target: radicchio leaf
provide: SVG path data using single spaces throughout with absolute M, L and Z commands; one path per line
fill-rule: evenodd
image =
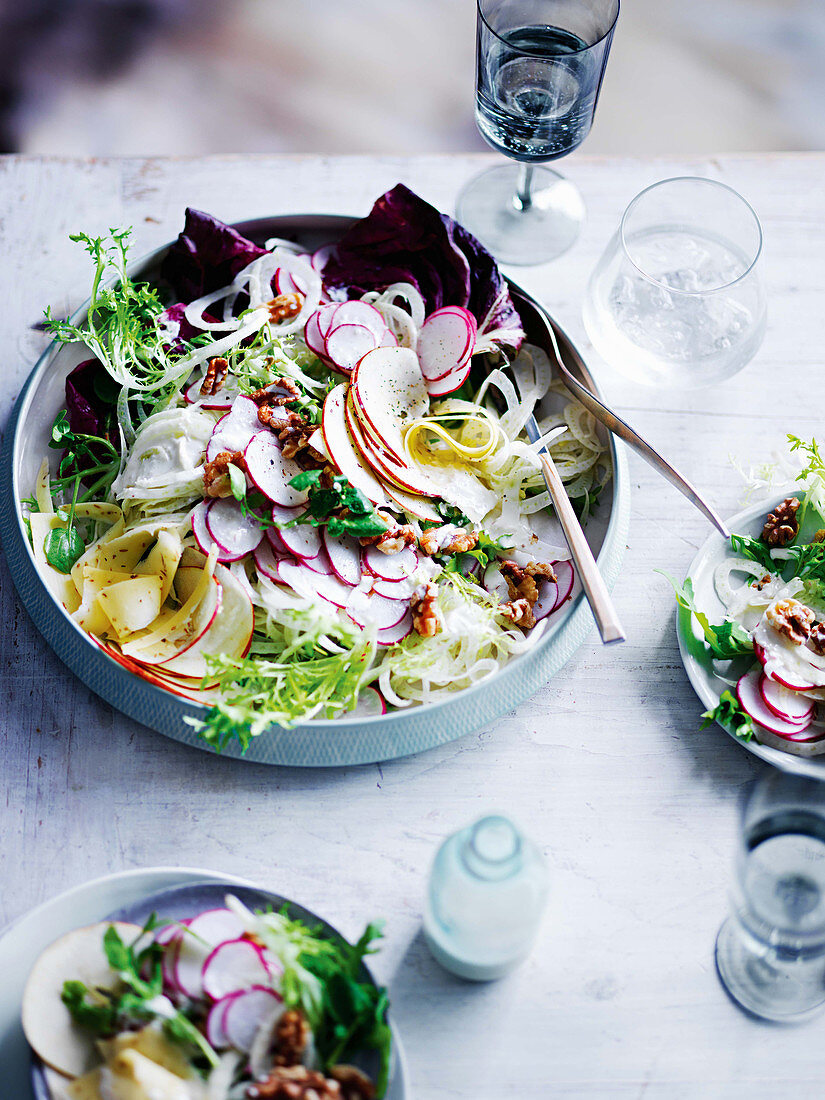
M 208 214 L 187 207 L 184 229 L 169 249 L 161 267 L 161 276 L 171 286 L 176 297 L 184 302 L 189 302 L 229 284 L 237 273 L 266 251 L 242 236 L 236 230 Z
M 428 314 L 448 304 L 467 307 L 477 319 L 480 335 L 491 333 L 496 343 L 506 343 L 518 348 L 524 337 L 522 324 L 495 259 L 475 237 L 449 217 L 441 213 L 402 184 L 398 184 L 376 201 L 369 215 L 352 226 L 332 252 L 323 272 L 325 285 L 332 289 L 345 289 L 350 297 L 359 297 L 367 291 L 383 289 L 395 280 L 412 282 L 423 296 Z
M 70 372 L 65 382 L 66 406 L 70 427 L 73 433 L 104 436 L 114 402 L 108 399 L 106 388 L 111 380 L 104 366 L 95 357 L 81 363 Z

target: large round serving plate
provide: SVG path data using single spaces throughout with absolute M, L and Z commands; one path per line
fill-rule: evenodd
M 250 909 L 264 909 L 270 907 L 277 912 L 286 907 L 289 916 L 311 927 L 319 927 L 330 937 L 340 936 L 337 930 L 321 917 L 286 898 L 235 879 L 187 869 L 181 872 L 178 881 L 141 893 L 133 892 L 127 899 L 114 902 L 114 907 L 95 918 L 143 925 L 153 913 L 162 919 L 185 920 L 205 911 L 223 906 L 226 894 L 231 893 Z M 406 1064 L 397 1031 L 389 1020 L 393 1033 L 393 1054 L 385 1100 L 404 1100 L 408 1096 Z M 31 1056 L 31 1085 L 36 1100 L 57 1100 L 48 1080 L 58 1076 L 46 1069 L 38 1057 Z M 378 1057 L 367 1052 L 356 1064 L 375 1080 L 379 1068 Z M 105 883 L 113 880 L 101 880 L 82 889 L 105 896 Z M 369 969 L 362 964 L 360 979 L 375 983 Z M 153 871 L 143 871 L 141 882 L 152 882 Z M 91 921 L 68 924 L 62 932 Z
M 709 648 L 705 645 L 703 632 L 693 616 L 683 608 L 678 608 L 677 631 L 681 657 L 689 679 L 700 700 L 708 711 L 716 707 L 723 692 L 732 686 L 717 673 L 727 671 L 728 663 L 714 663 Z M 731 555 L 729 542 L 716 532 L 709 537 L 692 562 L 687 575 L 693 582 L 696 606 L 707 615 L 711 623 L 719 623 L 725 620 L 725 608 L 714 587 L 714 573 L 717 566 Z M 825 780 L 825 755 L 804 758 L 754 741 L 745 742 L 724 731 L 745 749 L 775 767 L 790 773 Z M 755 504 L 726 521 L 731 532 L 756 538 L 760 535 L 768 512 L 774 507 L 776 501 Z M 737 666 L 730 665 L 735 675 L 746 670 L 748 663 L 746 659 Z M 778 501 L 799 490 L 798 486 L 776 496 Z M 714 727 L 697 736 L 719 736 Z
M 52 346 L 39 360 L 18 399 L 4 434 L 0 466 L 0 535 L 14 583 L 31 618 L 55 653 L 95 692 L 126 715 L 178 741 L 204 749 L 206 745 L 183 719 L 202 716 L 204 707 L 185 701 L 129 672 L 104 652 L 78 627 L 48 589 L 34 562 L 18 502 L 31 494 L 56 415 L 64 405 L 65 375 L 89 353 L 84 348 Z M 446 701 L 363 719 L 315 720 L 287 729 L 275 726 L 253 740 L 245 754 L 236 743 L 228 746 L 223 754 L 265 764 L 301 766 L 337 766 L 375 762 L 420 752 L 465 735 L 513 709 L 555 675 L 575 652 L 593 626 L 592 614 L 581 592 L 560 611 L 536 646 L 486 681 Z M 629 482 L 624 452 L 611 437 L 609 441 L 614 476 L 586 530 L 608 586 L 618 577 L 629 524 Z M 273 236 L 293 240 L 310 250 L 338 239 L 356 219 L 329 215 L 300 215 L 260 219 L 235 224 L 241 233 L 260 243 Z M 529 340 L 546 348 L 552 360 L 540 305 L 511 283 Z M 598 392 L 578 352 L 561 329 L 554 325 L 567 364 L 588 387 Z M 130 266 L 131 276 L 152 280 L 167 246 Z M 84 317 L 85 305 L 76 316 Z

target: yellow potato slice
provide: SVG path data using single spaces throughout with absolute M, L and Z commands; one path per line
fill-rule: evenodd
M 124 637 L 136 631 L 148 628 L 157 618 L 161 609 L 162 579 L 158 575 L 130 577 L 102 589 L 97 595 L 98 602 L 119 637 Z
M 66 522 L 52 512 L 48 513 L 33 513 L 29 517 L 32 535 L 32 547 L 34 556 L 44 582 L 51 592 L 71 614 L 77 610 L 81 602 L 80 596 L 71 576 L 63 574 L 52 567 L 45 557 L 44 543 L 46 536 L 53 530 L 66 527 Z
M 102 1070 L 99 1068 L 70 1082 L 64 1090 L 65 1100 L 104 1100 L 101 1091 L 101 1084 Z M 55 1100 L 62 1100 L 62 1097 L 55 1097 Z
M 27 981 L 22 1000 L 22 1026 L 29 1044 L 46 1065 L 68 1077 L 78 1077 L 94 1069 L 99 1062 L 99 1057 L 89 1034 L 75 1024 L 61 997 L 64 981 L 79 980 L 89 988 L 115 988 L 118 979 L 110 968 L 103 949 L 103 937 L 110 924 L 100 923 L 74 930 L 61 937 L 44 950 L 36 961 Z M 115 927 L 123 940 L 130 943 L 142 930 L 134 924 L 116 923 Z
M 158 534 L 156 543 L 149 553 L 135 568 L 136 573 L 148 575 L 156 575 L 160 577 L 162 582 L 161 595 L 161 605 L 165 601 L 171 591 L 176 572 L 183 550 L 182 540 L 177 532 L 162 530 Z
M 124 1050 L 110 1060 L 104 1073 L 107 1087 L 107 1093 L 111 1100 L 192 1100 L 203 1095 L 203 1088 L 195 1083 L 186 1081 L 135 1050 Z
M 105 1060 L 109 1063 L 124 1051 L 134 1051 L 180 1078 L 189 1079 L 192 1075 L 192 1068 L 180 1045 L 172 1043 L 157 1027 L 148 1026 L 136 1032 L 130 1032 L 119 1035 L 110 1040 L 98 1042 L 97 1046 Z

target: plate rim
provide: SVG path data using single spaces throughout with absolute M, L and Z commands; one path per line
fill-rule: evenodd
M 354 719 L 314 719 L 289 728 L 273 726 L 252 740 L 245 754 L 235 742 L 226 747 L 221 755 L 259 763 L 293 766 L 341 766 L 371 763 L 421 752 L 470 733 L 515 708 L 562 668 L 583 642 L 592 625 L 592 615 L 581 591 L 555 626 L 528 651 L 503 667 L 490 679 L 466 689 L 452 698 L 383 715 Z M 88 687 L 119 711 L 172 739 L 208 752 L 215 752 L 180 720 L 178 733 L 159 728 L 151 719 L 160 707 L 195 717 L 203 713 L 204 703 L 190 703 L 131 673 L 90 641 L 44 584 L 34 562 L 18 506 L 20 495 L 16 463 L 19 437 L 33 401 L 35 390 L 61 346 L 53 340 L 39 357 L 23 385 L 4 430 L 0 460 L 0 536 L 17 592 L 35 626 L 58 656 Z M 597 561 L 609 588 L 619 575 L 629 524 L 629 477 L 623 444 L 607 433 L 612 462 L 611 507 Z M 344 214 L 289 214 L 232 222 L 233 229 L 259 236 L 285 231 L 320 234 L 344 229 L 359 219 Z M 555 328 L 564 348 L 596 393 L 600 392 L 576 346 L 541 303 L 508 277 L 507 283 Z M 338 733 L 336 751 L 324 751 L 321 759 L 306 759 L 298 746 L 298 730 L 306 739 L 313 735 Z M 159 261 L 174 241 L 169 241 L 128 263 L 131 274 L 144 272 Z M 429 735 L 418 737 L 425 743 L 408 745 L 407 727 L 417 725 L 416 715 L 433 716 Z M 489 691 L 497 685 L 511 690 L 493 706 Z M 87 299 L 72 313 L 72 319 L 84 316 L 89 304 Z M 361 734 L 368 744 L 361 748 L 345 743 Z M 512 691 L 512 679 L 522 679 L 519 687 Z M 265 737 L 270 751 L 260 747 Z
M 717 726 L 734 742 L 763 761 L 784 772 L 822 780 L 825 776 L 825 755 L 814 758 L 801 757 L 763 744 L 756 740 L 742 741 L 716 721 Z M 693 689 L 702 704 L 710 709 L 718 704 L 721 692 L 716 695 L 697 672 L 697 668 L 702 667 L 705 673 L 713 672 L 710 657 L 706 668 L 690 650 L 689 639 L 696 637 L 693 615 L 685 609 L 677 606 L 676 631 L 681 661 Z M 771 508 L 772 496 L 753 502 L 725 521 L 732 534 L 742 533 L 741 528 L 752 524 L 759 515 L 765 516 Z M 705 559 L 727 542 L 721 534 L 713 531 L 694 555 L 684 579 L 690 578 L 704 565 Z M 784 493 L 777 487 L 777 499 L 786 499 L 792 485 L 799 491 L 799 483 L 787 483 Z

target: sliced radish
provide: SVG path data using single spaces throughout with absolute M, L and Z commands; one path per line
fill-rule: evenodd
M 243 512 L 240 503 L 233 497 L 214 499 L 208 504 L 205 515 L 206 528 L 219 548 L 218 561 L 225 562 L 237 561 L 253 551 L 260 543 L 264 537 L 264 531 L 256 520 Z
M 422 372 L 428 383 L 435 382 L 464 367 L 470 358 L 476 341 L 477 323 L 473 314 L 461 307 L 448 307 L 436 311 L 426 318 L 418 336 L 417 351 Z
M 225 1049 L 231 1045 L 225 1029 L 225 1016 L 228 1006 L 238 997 L 243 996 L 243 991 L 238 990 L 228 994 L 213 1004 L 207 1017 L 206 1026 L 206 1037 L 211 1046 L 217 1050 Z
M 206 457 L 208 462 L 214 461 L 218 454 L 224 451 L 234 453 L 238 451 L 243 452 L 253 436 L 262 430 L 262 425 L 258 417 L 258 406 L 248 397 L 242 396 L 235 399 L 229 412 L 217 422 L 207 446 Z
M 291 479 L 301 472 L 301 468 L 294 460 L 285 458 L 282 452 L 277 437 L 271 432 L 267 430 L 258 433 L 250 440 L 244 453 L 248 474 L 257 488 L 273 503 L 289 506 L 305 503 L 308 498 L 307 491 L 294 489 L 289 483 Z
M 413 621 L 411 612 L 408 607 L 405 615 L 398 622 L 392 626 L 380 629 L 377 633 L 377 644 L 383 647 L 389 646 L 397 643 L 410 634 L 413 628 Z
M 214 948 L 204 961 L 202 969 L 202 990 L 210 999 L 217 1001 L 235 991 L 248 989 L 254 986 L 267 986 L 271 983 L 272 972 L 263 950 L 257 945 L 244 938 L 231 941 L 227 941 Z
M 812 718 L 814 707 L 814 702 L 776 682 L 770 679 L 763 673 L 760 678 L 759 685 L 762 698 L 768 709 L 778 718 L 788 722 L 806 724 Z
M 382 335 L 376 340 L 376 347 L 396 347 L 400 345 L 395 334 L 387 326 Z
M 303 524 L 293 527 L 286 527 L 279 529 L 280 538 L 287 551 L 295 557 L 302 559 L 312 559 L 318 557 L 322 549 L 322 541 L 320 533 L 317 527 L 310 525 Z
M 352 594 L 352 598 L 346 608 L 348 614 L 358 625 L 363 627 L 369 624 L 377 625 L 379 632 L 384 629 L 395 626 L 404 616 L 409 609 L 405 601 L 391 600 L 379 595 L 371 595 L 355 590 L 348 589 Z
M 560 606 L 566 602 L 572 591 L 575 579 L 575 572 L 571 562 L 567 561 L 558 561 L 551 564 L 557 578 L 558 598 L 553 611 L 557 610 Z
M 189 922 L 173 922 L 156 930 L 153 936 L 154 942 L 162 946 L 170 944 L 173 940 L 177 940 L 182 934 L 183 926 Z
M 299 559 L 300 563 L 316 574 L 333 577 L 335 576 L 331 563 L 325 549 L 322 548 L 318 555 L 313 558 L 305 558 Z
M 311 256 L 310 263 L 313 268 L 318 274 L 322 274 L 334 246 L 330 245 L 325 245 L 316 250 Z
M 237 914 L 228 908 L 218 908 L 211 910 L 204 911 L 190 921 L 188 927 L 188 934 L 212 948 L 225 941 L 241 938 L 244 932 L 244 926 Z
M 760 692 L 759 683 L 761 672 L 754 670 L 741 677 L 736 686 L 736 691 L 740 704 L 752 719 L 777 736 L 795 739 L 800 734 L 811 724 L 809 719 L 804 727 L 797 722 L 788 722 L 778 717 L 767 708 Z
M 364 327 L 372 333 L 374 338 L 373 347 L 377 347 L 387 327 L 384 317 L 375 307 L 361 300 L 354 299 L 341 303 L 335 313 L 331 324 L 326 333 L 328 338 L 337 329 L 346 325 L 355 325 Z
M 418 565 L 418 553 L 414 548 L 407 546 L 397 554 L 385 554 L 372 545 L 367 547 L 364 556 L 365 563 L 370 572 L 380 578 L 390 581 L 398 581 L 407 578 L 414 572 Z
M 318 319 L 318 313 L 317 311 L 311 315 L 306 324 L 304 330 L 304 339 L 309 349 L 318 357 L 323 359 L 327 356 L 324 344 L 324 338 L 320 330 Z
M 809 682 L 800 682 L 796 675 L 780 665 L 773 656 L 769 656 L 765 648 L 757 642 L 754 642 L 754 650 L 758 659 L 763 666 L 767 677 L 792 691 L 801 692 L 814 690 L 817 686 Z
M 262 1024 L 272 1017 L 274 1008 L 281 1003 L 282 999 L 272 988 L 261 985 L 243 992 L 229 1001 L 223 1016 L 223 1026 L 230 1046 L 247 1054 L 250 1050 L 253 1042 Z
M 409 600 L 412 596 L 416 587 L 415 583 L 408 578 L 395 581 L 390 581 L 377 577 L 373 577 L 370 591 L 392 600 Z
M 254 550 L 254 559 L 257 571 L 276 583 L 283 584 L 287 583 L 280 574 L 279 566 L 284 559 L 275 552 L 270 541 L 265 540 Z
M 535 604 L 532 609 L 534 617 L 538 621 L 550 615 L 559 605 L 559 588 L 557 582 L 550 581 L 544 578 L 539 584 L 539 594 Z
M 284 556 L 291 557 L 281 536 L 281 529 L 276 527 L 267 528 L 266 535 L 277 557 L 278 556 Z
M 336 324 L 326 337 L 324 346 L 327 358 L 342 371 L 350 373 L 365 354 L 379 346 L 374 332 L 364 326 L 355 324 Z
M 273 504 L 271 511 L 273 521 L 277 523 L 286 523 L 296 518 L 305 511 L 305 505 L 284 506 L 279 504 Z
M 191 999 L 197 999 L 203 996 L 202 979 L 204 964 L 213 947 L 202 943 L 186 932 L 177 943 L 174 953 L 173 974 L 176 986 L 185 996 Z
M 380 692 L 374 687 L 361 688 L 355 707 L 343 714 L 341 718 L 363 718 L 386 714 L 386 702 Z
M 214 543 L 214 539 L 209 530 L 206 521 L 206 517 L 208 506 L 208 502 L 204 501 L 193 510 L 191 517 L 191 521 L 192 531 L 198 546 L 203 553 L 207 555 L 211 550 Z
M 201 393 L 201 388 L 205 375 L 200 375 L 190 384 L 184 392 L 184 398 L 187 403 L 197 405 L 202 408 L 219 411 L 230 409 L 234 401 L 239 395 L 236 381 L 229 377 L 215 394 L 206 395 Z
M 427 381 L 426 385 L 429 396 L 435 398 L 441 397 L 453 392 L 460 388 L 469 376 L 471 368 L 471 361 L 467 360 L 461 367 L 447 373 L 443 378 L 433 381 Z
M 317 314 L 318 325 L 321 336 L 325 339 L 333 326 L 337 312 L 342 303 L 334 302 L 323 306 L 318 309 Z
M 347 585 L 354 586 L 361 581 L 361 549 L 359 544 L 353 537 L 346 535 L 332 536 L 325 526 L 323 532 L 323 542 L 333 571 L 337 577 Z
M 283 560 L 278 567 L 279 576 L 300 596 L 314 601 L 318 596 L 338 608 L 345 608 L 353 590 L 331 573 L 329 575 L 315 572 L 307 568 L 306 563 L 295 564 Z

